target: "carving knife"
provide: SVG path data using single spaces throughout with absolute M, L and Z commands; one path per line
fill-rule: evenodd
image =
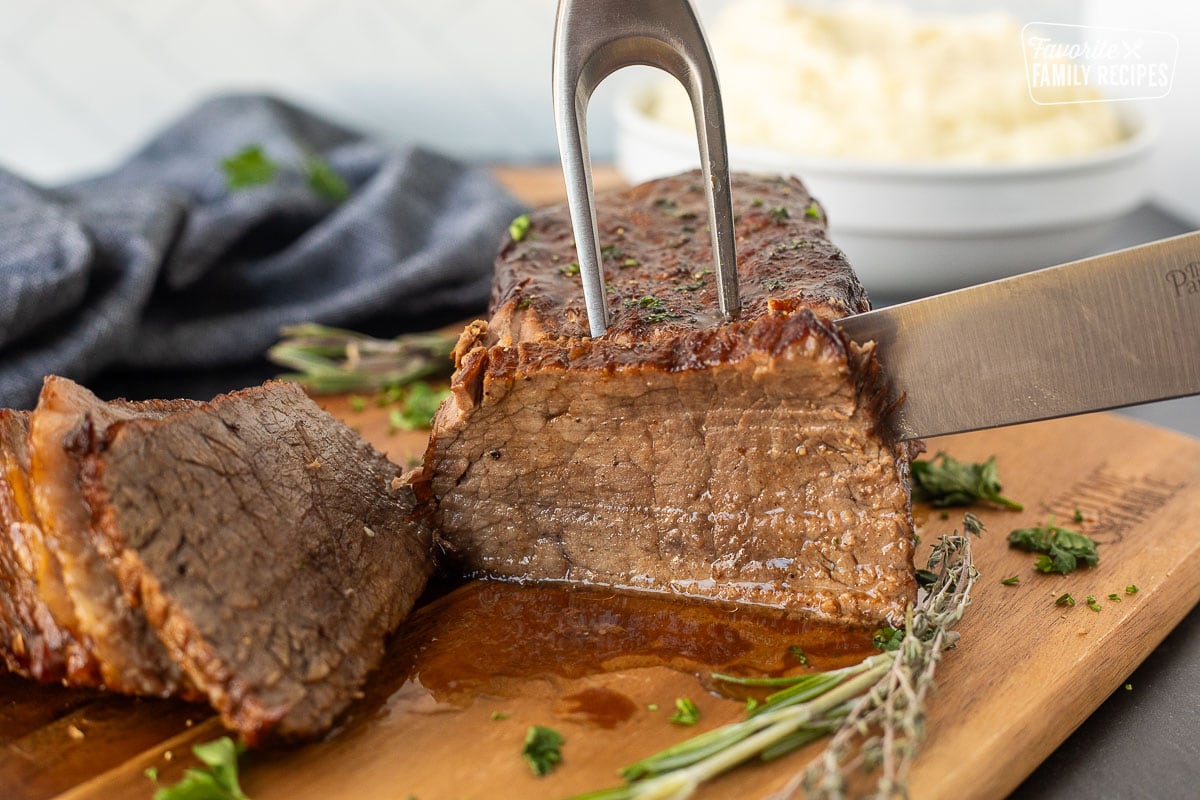
M 835 322 L 854 342 L 874 341 L 895 407 L 890 421 L 901 439 L 921 438 L 1052 418 L 1196 394 L 1200 394 L 1200 231 L 848 317 Z

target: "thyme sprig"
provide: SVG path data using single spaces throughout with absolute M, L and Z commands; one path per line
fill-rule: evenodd
M 296 381 L 315 394 L 374 391 L 408 384 L 423 378 L 450 374 L 453 365 L 449 357 L 457 341 L 457 335 L 439 332 L 407 334 L 386 341 L 351 331 L 309 323 L 281 329 L 283 339 L 268 351 L 267 358 L 273 362 L 297 371 L 282 375 L 280 379 Z
M 937 578 L 908 609 L 899 646 L 871 656 L 856 665 L 820 673 L 766 680 L 714 674 L 715 680 L 743 685 L 785 686 L 749 710 L 747 718 L 700 734 L 620 770 L 626 785 L 579 796 L 577 800 L 683 800 L 705 782 L 751 759 L 770 760 L 832 733 L 832 737 L 822 755 L 795 776 L 776 797 L 787 798 L 803 792 L 806 796 L 835 799 L 846 797 L 850 774 L 861 767 L 878 768 L 875 798 L 906 796 L 905 779 L 924 735 L 926 699 L 943 652 L 956 645 L 958 634 L 954 629 L 971 600 L 971 591 L 979 575 L 973 564 L 972 539 L 983 531 L 983 524 L 969 512 L 963 519 L 963 532 L 942 536 L 934 547 L 927 567 Z

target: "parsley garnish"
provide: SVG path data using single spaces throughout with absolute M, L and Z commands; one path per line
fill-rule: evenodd
M 580 265 L 576 262 L 573 261 L 567 265 L 558 269 L 561 275 L 568 276 L 580 275 Z
M 792 646 L 788 648 L 788 652 L 800 665 L 807 665 L 808 661 L 807 657 L 803 649 L 799 646 Z
M 389 428 L 392 433 L 398 430 L 413 430 L 429 428 L 437 409 L 449 394 L 448 388 L 435 389 L 424 381 L 417 381 L 411 385 L 405 398 L 403 409 L 392 409 L 389 415 Z
M 506 712 L 500 711 L 493 711 L 490 716 L 493 721 L 502 721 L 508 719 L 510 715 Z
M 1110 601 L 1116 602 L 1120 602 L 1121 600 L 1120 596 L 1116 593 L 1111 593 L 1107 596 Z
M 508 231 L 510 236 L 514 242 L 519 242 L 523 240 L 530 229 L 531 225 L 531 220 L 529 214 L 522 214 L 514 219 L 510 224 Z
M 367 403 L 365 398 L 359 395 L 351 395 L 348 400 L 349 406 L 351 410 L 357 413 L 363 412 L 366 408 Z
M 639 265 L 640 263 L 638 259 L 630 257 L 625 259 L 622 263 L 622 267 L 634 267 Z
M 1057 598 L 1055 602 L 1057 606 L 1069 607 L 1074 606 L 1076 602 L 1072 595 L 1068 593 L 1064 593 Z
M 676 711 L 669 721 L 674 724 L 683 725 L 692 725 L 696 724 L 700 716 L 700 710 L 690 698 L 676 698 L 675 705 Z
M 1009 545 L 1033 552 L 1043 553 L 1035 562 L 1035 567 L 1040 571 L 1046 573 L 1055 572 L 1066 574 L 1075 570 L 1080 566 L 1094 566 L 1099 560 L 1096 542 L 1083 534 L 1064 528 L 1055 526 L 1052 521 L 1045 526 L 1013 530 L 1008 537 Z
M 550 728 L 542 726 L 533 726 L 528 729 L 522 750 L 522 755 L 529 765 L 535 776 L 542 777 L 554 770 L 562 761 L 561 748 L 565 741 L 561 734 Z
M 1077 523 L 1082 523 L 1084 520 L 1084 516 L 1080 508 L 1076 507 L 1074 511 L 1073 517 L 1073 521 Z
M 913 500 L 930 502 L 934 507 L 959 506 L 970 505 L 981 499 L 1013 510 L 1023 510 L 1022 505 L 1000 494 L 1002 488 L 998 480 L 996 460 L 994 455 L 982 464 L 959 461 L 940 451 L 930 461 L 912 461 L 911 470 L 913 482 Z
M 198 759 L 206 765 L 207 769 L 188 768 L 182 779 L 174 785 L 160 788 L 155 791 L 154 800 L 249 800 L 239 786 L 237 759 L 244 750 L 244 746 L 233 742 L 229 737 L 222 737 L 214 741 L 194 746 L 192 751 Z M 158 776 L 156 772 L 152 781 Z
M 654 296 L 646 295 L 636 299 L 626 299 L 624 302 L 626 306 L 643 308 L 658 309 L 663 307 L 662 300 Z
M 261 145 L 253 144 L 222 160 L 221 166 L 226 178 L 226 183 L 229 189 L 240 189 L 270 183 L 274 178 L 278 170 L 278 165 L 267 156 Z
M 649 314 L 644 317 L 645 322 L 650 323 L 657 323 L 669 320 L 677 319 L 681 318 L 681 315 L 663 311 Z
M 1086 597 L 1086 604 L 1092 611 L 1096 612 L 1100 612 L 1102 608 L 1096 600 L 1094 596 L 1090 595 Z
M 309 186 L 315 193 L 335 203 L 340 202 L 348 197 L 350 192 L 346 182 L 330 165 L 325 159 L 316 154 L 310 154 L 304 161 L 303 169 Z
M 1130 584 L 1125 589 L 1125 593 L 1129 595 L 1137 594 L 1138 590 L 1138 586 Z
M 1000 582 L 1004 585 L 1009 586 L 1017 585 L 1019 582 L 1019 576 L 1015 575 L 1004 579 Z
M 777 222 L 782 222 L 790 217 L 789 210 L 785 207 L 782 206 L 769 209 L 768 214 L 771 218 Z
M 885 626 L 875 631 L 872 641 L 874 646 L 878 649 L 885 652 L 897 650 L 904 639 L 904 630 Z
M 260 144 L 251 144 L 221 161 L 221 167 L 225 175 L 227 188 L 235 190 L 271 183 L 281 170 L 280 164 L 270 158 Z M 348 184 L 329 164 L 322 156 L 310 152 L 299 167 L 311 190 L 318 195 L 335 203 L 344 200 L 350 193 Z
M 821 220 L 822 216 L 820 209 L 815 201 L 812 201 L 805 211 L 805 216 L 812 219 Z

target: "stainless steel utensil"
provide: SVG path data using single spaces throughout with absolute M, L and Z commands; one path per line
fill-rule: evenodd
M 727 149 L 722 106 L 716 73 L 699 19 L 689 0 L 560 0 L 557 12 L 553 61 L 553 97 L 557 132 L 591 335 L 602 336 L 609 324 L 608 306 L 601 264 L 586 128 L 587 105 L 596 86 L 612 72 L 630 65 L 656 66 L 677 78 L 689 93 L 695 118 L 708 206 L 708 219 L 715 256 L 720 308 L 727 320 L 738 314 L 739 302 Z
M 855 342 L 876 341 L 878 359 L 890 383 L 893 400 L 901 400 L 890 420 L 902 439 L 919 438 L 1083 413 L 1200 393 L 1200 231 L 846 318 L 835 323 Z

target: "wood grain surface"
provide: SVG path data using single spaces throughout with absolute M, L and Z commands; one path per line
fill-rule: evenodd
M 997 455 L 1006 494 L 1026 503 L 1025 512 L 983 511 L 988 531 L 976 546 L 981 578 L 961 630 L 961 644 L 942 661 L 927 723 L 928 737 L 911 777 L 913 798 L 999 798 L 1007 794 L 1110 694 L 1200 599 L 1200 441 L 1105 413 L 931 440 L 930 453 L 941 449 L 968 461 Z M 254 800 L 325 798 L 552 798 L 615 784 L 617 768 L 683 738 L 742 716 L 742 703 L 706 692 L 703 672 L 693 663 L 608 663 L 570 675 L 521 673 L 447 693 L 456 675 L 433 680 L 432 655 L 449 639 L 439 633 L 473 621 L 439 600 L 400 629 L 384 664 L 335 736 L 308 746 L 245 756 L 242 785 Z M 194 761 L 189 746 L 220 736 L 222 728 L 204 707 L 169 701 L 149 701 L 42 686 L 0 674 L 0 798 L 150 798 L 155 787 L 142 773 L 154 766 L 163 782 L 175 781 Z M 1056 518 L 1069 520 L 1078 508 L 1084 518 L 1078 527 L 1101 542 L 1099 566 L 1062 577 L 1036 573 L 1032 556 L 1006 547 L 1007 531 Z M 701 798 L 763 797 L 786 782 L 821 747 L 819 742 L 772 765 L 748 765 L 706 787 Z M 425 433 L 389 433 L 386 408 L 353 411 L 343 397 L 321 402 L 402 465 L 423 451 Z M 535 779 L 519 756 L 525 730 L 532 724 L 550 724 L 565 735 L 564 764 L 547 778 Z M 606 728 L 570 701 L 590 689 L 631 700 L 633 710 Z M 501 176 L 533 202 L 554 200 L 557 168 Z M 699 725 L 686 729 L 667 722 L 674 697 L 694 698 L 703 713 Z M 925 542 L 958 523 L 922 507 L 916 515 Z M 1081 602 L 1071 609 L 1055 606 L 1055 598 L 1068 591 Z M 1093 612 L 1082 601 L 1090 594 L 1102 608 Z M 1012 587 L 1000 583 L 1014 574 L 1021 580 Z

